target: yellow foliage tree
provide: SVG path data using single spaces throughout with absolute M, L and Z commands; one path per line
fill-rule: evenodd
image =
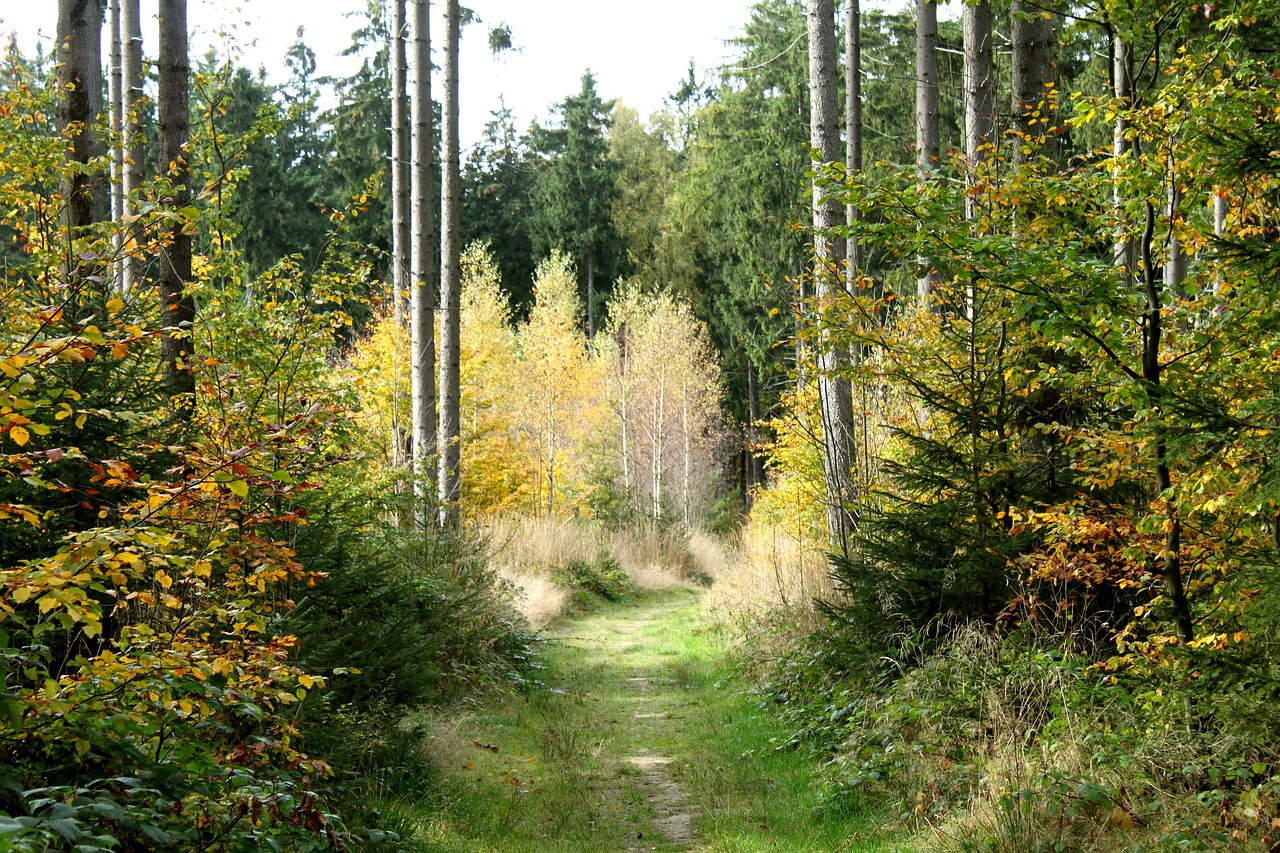
M 568 257 L 556 251 L 538 266 L 534 288 L 535 301 L 528 320 L 517 332 L 518 357 L 516 368 L 517 386 L 514 390 L 518 428 L 533 449 L 535 464 L 535 513 L 555 514 L 558 505 L 571 504 L 575 513 L 581 511 L 589 494 L 587 441 L 601 421 L 598 389 L 602 386 L 599 367 L 589 359 L 587 341 L 580 324 L 581 307 L 573 267 Z
M 464 253 L 461 304 L 461 434 L 463 459 L 462 510 L 464 517 L 490 516 L 513 510 L 532 511 L 534 498 L 532 488 L 537 463 L 528 436 L 513 421 L 519 406 L 514 379 L 517 375 L 517 348 L 508 301 L 503 292 L 496 264 L 487 246 L 473 245 Z

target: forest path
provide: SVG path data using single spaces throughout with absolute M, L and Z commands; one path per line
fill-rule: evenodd
M 735 654 L 724 633 L 705 621 L 699 590 L 672 589 L 561 622 L 550 632 L 545 689 L 491 703 L 465 716 L 432 720 L 434 760 L 442 769 L 443 807 L 418 826 L 434 851 L 619 853 L 623 851 L 852 851 L 885 849 L 854 840 L 861 826 L 816 818 L 815 760 L 774 746 L 785 731 L 762 710 L 734 671 Z

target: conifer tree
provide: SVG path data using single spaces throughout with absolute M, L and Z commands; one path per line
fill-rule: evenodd
M 443 144 L 441 258 L 441 330 L 440 335 L 438 500 L 442 524 L 452 527 L 457 524 L 460 493 L 460 319 L 459 315 L 462 271 L 460 238 L 461 186 L 459 140 L 459 48 L 461 16 L 458 0 L 446 0 L 445 89 L 443 97 Z
M 846 553 L 854 526 L 851 510 L 854 496 L 853 475 L 855 452 L 852 398 L 849 382 L 839 373 L 848 363 L 847 351 L 820 338 L 817 346 L 819 394 L 821 400 L 829 532 L 841 553 Z M 808 16 L 811 145 L 825 164 L 839 159 L 839 121 L 836 107 L 837 71 L 834 6 L 832 0 L 809 0 Z M 845 252 L 844 242 L 831 236 L 831 230 L 843 222 L 845 215 L 838 200 L 827 197 L 827 190 L 816 178 L 812 188 L 813 198 L 815 303 L 820 316 L 840 292 L 841 269 Z

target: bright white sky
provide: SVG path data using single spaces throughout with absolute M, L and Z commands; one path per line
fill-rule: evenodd
M 645 116 L 658 109 L 684 76 L 691 57 L 701 69 L 718 66 L 729 53 L 725 40 L 741 34 L 753 0 L 643 0 L 634 3 L 605 0 L 464 0 L 485 22 L 464 31 L 461 88 L 461 133 L 464 150 L 478 139 L 501 95 L 516 115 L 517 128 L 524 131 L 532 120 L 546 118 L 551 105 L 578 91 L 582 73 L 589 68 L 595 73 L 602 98 L 618 98 Z M 337 54 L 347 47 L 358 21 L 345 14 L 366 8 L 364 0 L 189 0 L 189 18 L 193 33 L 192 52 L 203 52 L 209 45 L 238 45 L 244 54 L 238 63 L 254 68 L 265 67 L 272 82 L 286 79 L 283 57 L 300 26 L 305 26 L 305 40 L 317 55 L 318 73 L 342 76 L 353 68 Z M 23 52 L 32 52 L 39 37 L 49 49 L 56 26 L 56 3 L 51 0 L 0 0 L 0 33 L 16 32 Z M 520 52 L 493 59 L 487 47 L 487 25 L 508 22 Z M 153 57 L 155 48 L 154 2 L 143 0 L 144 50 Z M 433 21 L 433 43 L 438 51 L 443 31 L 442 22 Z M 433 13 L 438 19 L 443 3 L 433 3 Z

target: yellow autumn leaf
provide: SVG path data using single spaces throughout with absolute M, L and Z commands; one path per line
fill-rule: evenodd
M 106 307 L 108 312 L 113 315 L 119 312 L 124 306 L 124 301 L 117 297 L 114 297 L 108 301 Z
M 24 427 L 18 426 L 13 426 L 10 431 L 10 436 L 13 441 L 20 446 L 24 446 L 30 441 L 30 433 Z
M 115 359 L 120 360 L 124 359 L 128 355 L 129 349 L 128 344 L 124 342 L 117 342 L 112 348 L 112 354 Z

